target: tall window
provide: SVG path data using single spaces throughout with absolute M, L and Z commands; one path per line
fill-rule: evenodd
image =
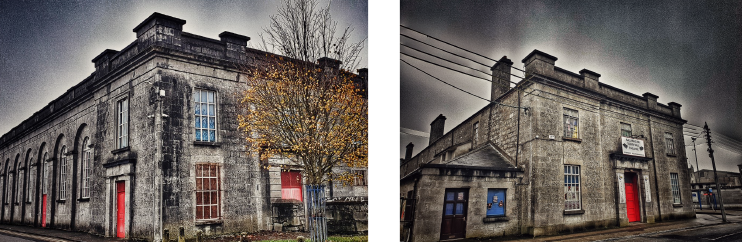
M 29 173 L 29 178 L 27 184 L 27 189 L 26 202 L 32 202 L 32 198 L 34 195 L 34 191 L 36 172 L 35 172 L 37 168 L 34 166 L 35 167 L 31 167 Z
M 478 144 L 479 134 L 479 122 L 475 122 L 473 126 L 473 144 L 476 145 Z
M 358 186 L 367 186 L 366 173 L 367 173 L 366 170 L 356 170 L 352 171 L 354 175 L 354 180 L 353 185 Z
M 128 99 L 123 99 L 117 102 L 118 117 L 117 128 L 117 138 L 118 148 L 123 148 L 128 147 L 128 122 L 129 120 Z
M 197 141 L 216 142 L 216 112 L 215 97 L 216 93 L 213 91 L 198 89 L 194 90 L 194 97 L 195 103 L 194 107 L 195 113 L 195 136 Z
M 293 199 L 297 200 L 302 201 L 302 183 L 301 176 L 300 172 L 296 171 L 281 171 L 281 193 L 283 199 Z
M 221 187 L 219 167 L 217 164 L 196 164 L 196 220 L 209 220 L 220 219 L 220 195 Z
M 48 174 L 51 168 L 51 162 L 47 162 L 47 158 L 48 158 L 46 151 L 43 156 L 42 165 L 44 165 L 43 168 L 42 173 L 43 171 L 42 179 L 43 177 L 42 184 L 42 194 L 47 194 L 47 192 Z
M 61 150 L 60 156 L 60 171 L 59 194 L 59 200 L 64 200 L 66 199 L 67 191 L 67 177 L 68 161 L 66 153 L 67 153 L 67 149 L 64 145 Z
M 565 210 L 580 210 L 581 208 L 580 180 L 580 167 L 573 165 L 564 165 L 564 188 L 565 206 Z
M 673 199 L 673 203 L 676 204 L 680 204 L 681 202 L 679 187 L 678 178 L 678 174 L 676 173 L 670 173 L 671 185 Z
M 13 173 L 10 173 L 8 177 L 8 185 L 7 183 L 8 190 L 6 193 L 6 202 L 9 203 L 13 204 L 12 203 L 11 199 L 13 198 L 12 193 L 13 175 Z
M 90 197 L 90 180 L 92 153 L 92 148 L 88 147 L 89 140 L 88 137 L 85 137 L 82 148 L 84 149 L 82 155 L 82 170 L 81 168 L 82 176 L 82 183 L 81 190 L 82 188 L 81 195 L 84 199 Z
M 16 183 L 16 194 L 15 202 L 17 202 L 19 203 L 23 201 L 23 196 L 22 198 L 23 191 L 23 187 L 25 171 L 25 168 L 19 170 L 18 180 Z
M 578 130 L 579 120 L 578 111 L 576 110 L 571 109 L 567 108 L 564 108 L 563 112 L 564 122 L 564 137 L 571 138 L 578 138 Z
M 621 127 L 621 136 L 624 137 L 631 137 L 632 135 L 632 129 L 630 124 L 624 123 L 620 123 Z
M 667 154 L 675 155 L 674 145 L 674 141 L 673 137 L 671 133 L 665 133 L 665 138 L 666 150 Z

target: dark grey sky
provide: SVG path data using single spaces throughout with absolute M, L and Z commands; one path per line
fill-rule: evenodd
M 640 1 L 616 3 L 609 1 L 569 1 L 569 5 L 562 1 L 487 1 L 452 4 L 448 1 L 402 1 L 401 6 L 401 24 L 495 59 L 506 55 L 514 61 L 514 66 L 522 68 L 521 60 L 535 48 L 557 57 L 556 65 L 575 73 L 584 68 L 600 73 L 602 82 L 638 95 L 648 92 L 658 95 L 661 103 L 676 102 L 682 104 L 681 113 L 690 124 L 702 126 L 707 121 L 712 130 L 736 140 L 742 140 L 742 67 L 742 2 L 736 1 Z M 446 132 L 483 107 L 487 102 L 449 87 L 400 62 L 401 75 L 400 106 L 400 127 L 429 133 L 431 121 L 439 114 L 447 115 Z M 477 95 L 489 98 L 490 83 L 446 70 L 400 55 L 402 59 L 440 78 Z M 736 164 L 742 163 L 742 154 L 720 150 L 717 154 L 717 162 L 725 163 L 724 168 L 736 170 Z M 400 156 L 404 156 L 404 146 L 411 141 L 415 144 L 415 154 L 428 144 L 428 139 L 401 133 Z M 433 40 L 401 28 L 401 33 L 444 47 Z M 704 158 L 708 159 L 704 146 L 699 148 L 699 163 L 702 169 L 712 167 L 704 164 Z M 458 59 L 462 63 L 489 72 L 489 68 Z M 401 46 L 401 52 L 419 56 L 423 55 Z M 400 36 L 402 44 L 422 46 Z M 424 48 L 429 52 L 452 59 L 450 55 Z M 481 58 L 474 59 L 489 65 L 495 63 Z M 689 155 L 689 160 L 695 165 L 694 157 Z
M 183 31 L 219 40 L 218 34 L 224 30 L 248 36 L 253 39 L 247 44 L 257 49 L 261 28 L 269 25 L 269 16 L 275 13 L 280 1 L 235 1 L 0 1 L 0 115 L 0 135 L 4 134 L 70 88 L 95 71 L 92 59 L 106 49 L 120 50 L 135 40 L 136 36 L 132 29 L 155 11 L 186 20 Z M 338 27 L 352 25 L 355 29 L 352 41 L 356 42 L 367 38 L 367 23 L 368 9 L 366 1 L 332 1 L 331 14 L 338 23 Z M 367 66 L 367 43 L 359 68 Z M 320 1 L 322 7 L 330 1 Z

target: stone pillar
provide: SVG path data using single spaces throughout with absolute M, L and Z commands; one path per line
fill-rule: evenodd
M 142 50 L 152 45 L 157 45 L 171 47 L 171 48 L 175 46 L 180 47 L 182 44 L 181 33 L 182 35 L 182 27 L 186 22 L 185 20 L 155 12 L 133 29 L 133 31 L 137 33 L 137 40 L 139 43 L 138 49 Z
M 546 76 L 554 76 L 554 70 L 555 62 L 557 58 L 553 56 L 538 50 L 534 50 L 521 61 L 525 64 L 525 70 L 527 74 L 538 74 Z
M 404 160 L 406 161 L 411 159 L 414 145 L 411 141 L 406 147 L 405 157 Z
M 247 43 L 250 39 L 250 37 L 245 36 L 226 31 L 219 34 L 221 40 L 225 45 L 225 58 L 230 60 L 234 60 L 240 63 L 244 63 L 246 59 L 246 49 Z
M 672 116 L 677 118 L 681 118 L 680 108 L 681 106 L 680 104 L 673 102 L 668 103 L 668 104 L 672 110 Z
M 510 89 L 510 81 L 511 69 L 513 62 L 504 55 L 496 64 L 491 67 L 492 75 L 491 96 L 490 100 L 492 101 L 496 100 Z
M 582 75 L 584 83 L 584 88 L 598 92 L 599 90 L 599 78 L 601 75 L 595 72 L 591 71 L 587 69 L 582 69 L 579 73 Z
M 657 102 L 658 96 L 648 92 L 643 94 L 647 102 L 647 109 L 652 110 L 657 110 Z

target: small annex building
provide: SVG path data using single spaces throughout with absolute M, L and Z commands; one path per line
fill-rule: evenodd
M 444 134 L 445 116 L 440 115 L 431 122 L 430 143 L 413 157 L 414 144 L 409 144 L 400 168 L 400 194 L 402 203 L 401 226 L 402 239 L 408 241 L 430 241 L 525 234 L 537 236 L 577 230 L 627 225 L 631 222 L 647 223 L 695 217 L 691 199 L 690 176 L 687 168 L 682 130 L 683 120 L 680 114 L 680 104 L 672 102 L 666 105 L 657 102 L 658 96 L 648 93 L 639 96 L 599 82 L 600 74 L 583 68 L 578 74 L 555 66 L 557 58 L 536 49 L 522 60 L 525 66 L 525 79 L 511 88 L 510 77 L 513 62 L 504 56 L 492 68 L 492 102 Z
M 248 152 L 243 134 L 239 129 L 237 116 L 240 111 L 240 93 L 247 88 L 245 67 L 263 64 L 270 53 L 246 47 L 250 37 L 225 31 L 213 39 L 182 31 L 186 20 L 154 12 L 133 29 L 137 39 L 121 50 L 106 50 L 92 60 L 95 66 L 94 72 L 0 138 L 0 222 L 5 223 L 84 232 L 97 235 L 147 241 L 194 240 L 198 235 L 209 236 L 266 230 L 288 231 L 304 230 L 303 195 L 301 169 L 264 168 L 270 160 L 260 160 L 257 152 Z M 352 186 L 328 186 L 330 198 L 344 201 L 340 203 L 327 202 L 330 223 L 351 233 L 367 231 L 367 183 L 364 176 Z M 325 57 L 317 61 L 324 71 L 338 71 L 340 62 Z M 367 68 L 362 68 L 354 81 L 361 89 L 367 88 Z M 353 171 L 365 174 L 366 168 Z

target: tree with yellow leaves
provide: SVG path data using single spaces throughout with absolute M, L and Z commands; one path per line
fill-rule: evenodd
M 353 81 L 354 74 L 301 61 L 285 58 L 275 58 L 262 65 L 248 70 L 248 89 L 244 93 L 242 101 L 243 111 L 239 118 L 239 127 L 245 134 L 249 150 L 260 153 L 261 158 L 280 156 L 288 159 L 293 166 L 302 168 L 307 184 L 319 185 L 329 180 L 341 181 L 346 184 L 351 182 L 355 175 L 345 172 L 336 174 L 332 168 L 341 165 L 349 167 L 367 167 L 368 130 L 367 115 L 367 100 L 361 95 L 362 91 Z

